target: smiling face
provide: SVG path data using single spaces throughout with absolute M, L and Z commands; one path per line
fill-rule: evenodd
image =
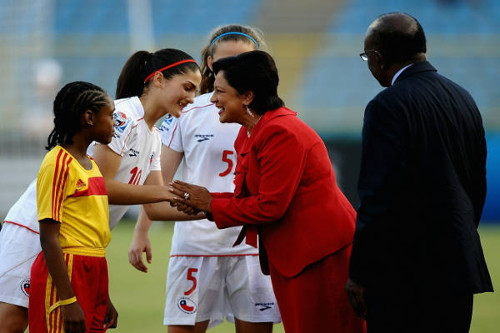
M 214 87 L 214 93 L 211 100 L 219 109 L 219 119 L 221 123 L 227 123 L 234 122 L 241 123 L 241 113 L 245 113 L 246 109 L 243 104 L 244 96 L 239 95 L 237 91 L 229 85 L 229 84 L 225 79 L 222 71 L 221 70 L 215 78 Z M 220 59 L 233 56 L 252 51 L 256 49 L 255 44 L 249 40 L 230 40 L 220 42 L 214 52 L 213 57 L 209 56 L 207 62 L 210 69 L 213 70 L 212 64 Z
M 219 110 L 219 119 L 221 123 L 230 123 L 235 122 L 240 124 L 244 124 L 244 120 L 247 116 L 246 107 L 249 103 L 247 96 L 239 94 L 237 90 L 230 86 L 224 76 L 224 71 L 222 70 L 218 72 L 215 78 L 214 87 L 214 92 L 211 98 L 211 102 L 213 102 Z
M 199 71 L 188 71 L 188 73 L 176 75 L 167 80 L 165 79 L 161 89 L 161 95 L 159 103 L 166 111 L 165 113 L 169 113 L 177 118 L 181 115 L 183 108 L 194 101 L 195 94 L 199 86 L 201 79 L 201 75 Z

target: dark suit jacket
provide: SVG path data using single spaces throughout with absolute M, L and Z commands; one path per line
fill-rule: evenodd
M 288 277 L 297 275 L 306 267 L 351 244 L 354 232 L 355 210 L 337 186 L 333 169 L 325 145 L 319 136 L 296 116 L 295 112 L 283 107 L 264 114 L 253 130 L 250 139 L 243 127 L 234 143 L 238 156 L 235 180 L 235 193 L 231 198 L 215 197 L 210 204 L 213 218 L 219 228 L 224 228 L 239 225 L 249 225 L 258 226 L 260 238 L 267 252 L 269 263 L 281 274 Z
M 380 288 L 390 286 L 395 289 L 420 286 L 428 290 L 446 289 L 452 292 L 475 293 L 492 291 L 492 285 L 483 254 L 477 229 L 480 220 L 486 193 L 486 146 L 481 116 L 474 101 L 468 92 L 450 80 L 438 74 L 435 68 L 428 62 L 419 62 L 404 70 L 395 83 L 377 95 L 365 109 L 362 145 L 362 158 L 358 189 L 360 201 L 350 266 L 350 276 L 352 280 L 371 288 Z

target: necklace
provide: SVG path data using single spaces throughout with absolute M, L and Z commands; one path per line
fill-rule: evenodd
M 252 128 L 253 129 L 257 124 L 260 120 L 262 116 L 259 116 L 257 119 L 257 120 Z M 251 130 L 247 130 L 247 135 L 249 139 L 251 135 Z

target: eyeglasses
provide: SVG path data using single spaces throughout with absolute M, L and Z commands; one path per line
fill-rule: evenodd
M 367 61 L 368 60 L 368 56 L 367 53 L 369 52 L 373 52 L 379 55 L 380 54 L 377 50 L 371 49 L 359 54 L 360 58 L 364 61 Z

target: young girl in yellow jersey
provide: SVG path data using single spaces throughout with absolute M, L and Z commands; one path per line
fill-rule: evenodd
M 117 312 L 109 301 L 107 264 L 105 257 L 105 249 L 110 240 L 108 200 L 104 179 L 95 162 L 87 154 L 87 148 L 94 140 L 103 144 L 109 144 L 114 133 L 113 120 L 114 102 L 100 87 L 84 82 L 72 82 L 63 87 L 56 97 L 54 103 L 55 127 L 48 139 L 48 152 L 43 161 L 38 175 L 37 193 L 38 218 L 40 225 L 40 238 L 42 250 L 33 264 L 31 274 L 31 287 L 29 305 L 29 326 L 31 332 L 105 332 L 109 326 L 116 326 Z
M 110 229 L 117 225 L 130 205 L 158 202 L 174 197 L 163 184 L 160 166 L 161 136 L 155 125 L 167 112 L 175 117 L 179 117 L 183 108 L 193 101 L 201 79 L 199 67 L 190 55 L 180 50 L 167 48 L 151 53 L 147 51 L 139 51 L 133 54 L 124 66 L 117 83 L 114 118 L 115 122 L 115 131 L 112 141 L 108 144 L 91 144 L 87 153 L 94 158 L 105 180 L 109 203 L 109 215 Z M 26 190 L 16 203 L 12 206 L 4 220 L 4 226 L 0 232 L 0 312 L 0 333 L 13 333 L 24 332 L 28 324 L 28 308 L 30 284 L 30 269 L 35 258 L 41 250 L 39 236 L 39 223 L 37 217 L 36 180 Z M 169 209 L 171 205 L 164 203 Z

